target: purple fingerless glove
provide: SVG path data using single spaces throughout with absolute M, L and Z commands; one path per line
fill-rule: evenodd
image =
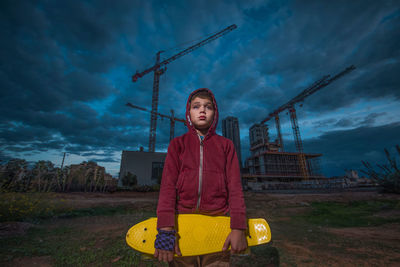
M 169 231 L 162 230 L 158 229 L 158 233 L 156 237 L 155 244 L 155 248 L 163 250 L 174 251 L 174 247 L 176 238 L 175 236 L 176 232 L 175 230 Z

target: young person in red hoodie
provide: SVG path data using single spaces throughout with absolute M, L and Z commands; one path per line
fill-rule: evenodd
M 213 94 L 209 89 L 201 88 L 191 93 L 188 99 L 186 109 L 186 116 L 188 131 L 187 133 L 174 139 L 170 142 L 164 166 L 157 210 L 158 224 L 157 222 L 158 233 L 155 243 L 155 257 L 161 261 L 170 262 L 170 266 L 206 266 L 210 264 L 221 266 L 229 266 L 229 254 L 228 249 L 231 245 L 231 253 L 239 253 L 247 249 L 247 241 L 245 235 L 245 231 L 247 227 L 245 206 L 241 183 L 239 163 L 232 141 L 215 133 L 218 120 L 218 108 Z M 231 232 L 227 238 L 220 253 L 191 257 L 173 257 L 174 253 L 181 255 L 175 235 L 175 213 L 196 213 L 210 215 L 223 215 L 229 213 L 230 219 Z

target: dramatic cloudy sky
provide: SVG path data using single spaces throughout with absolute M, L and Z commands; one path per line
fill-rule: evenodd
M 95 160 L 115 176 L 118 172 L 122 150 L 138 150 L 141 145 L 147 151 L 150 120 L 150 114 L 124 106 L 127 101 L 150 109 L 151 105 L 153 74 L 149 73 L 133 84 L 130 75 L 154 65 L 156 52 L 164 49 L 163 60 L 214 33 L 236 23 L 238 28 L 218 39 L 171 63 L 160 81 L 159 112 L 167 114 L 174 108 L 177 117 L 184 117 L 184 108 L 188 94 L 198 87 L 208 87 L 214 91 L 219 105 L 221 117 L 237 116 L 240 124 L 243 158 L 249 156 L 248 129 L 324 75 L 333 75 L 352 65 L 357 66 L 355 70 L 309 97 L 296 109 L 305 152 L 323 153 L 321 164 L 325 176 L 343 175 L 345 169 L 362 169 L 361 161 L 384 162 L 384 147 L 394 152 L 394 145 L 399 144 L 400 124 L 400 1 L 357 0 L 353 1 L 245 1 L 239 0 L 159 1 L 155 0 L 21 1 L 1 1 L 0 12 L 1 33 L 0 52 L 1 57 L 0 78 L 0 157 L 3 162 L 16 157 L 34 161 L 41 159 L 50 160 L 60 167 L 63 152 L 67 153 L 65 164 L 79 163 L 84 160 Z M 166 151 L 169 138 L 169 120 L 158 120 L 156 151 Z M 284 111 L 281 115 L 282 129 L 287 150 L 294 151 L 293 136 L 289 117 Z M 271 140 L 276 138 L 275 124 L 269 122 Z M 183 124 L 177 123 L 176 136 L 186 132 Z

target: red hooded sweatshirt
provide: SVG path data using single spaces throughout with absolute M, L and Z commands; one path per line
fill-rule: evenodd
M 231 220 L 231 229 L 247 229 L 245 204 L 242 190 L 239 163 L 232 141 L 215 133 L 218 120 L 218 109 L 213 93 L 208 89 L 202 88 L 192 92 L 188 99 L 186 109 L 186 118 L 188 130 L 186 134 L 175 138 L 170 142 L 164 166 L 157 210 L 158 228 L 175 226 L 175 213 L 196 213 L 212 215 L 221 215 L 229 213 Z M 201 90 L 208 91 L 213 98 L 214 110 L 214 119 L 203 141 L 190 121 L 190 100 L 192 95 Z

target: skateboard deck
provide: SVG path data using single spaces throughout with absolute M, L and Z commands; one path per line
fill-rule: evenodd
M 207 254 L 222 251 L 225 240 L 231 231 L 230 226 L 230 217 L 222 216 L 211 216 L 195 214 L 181 214 L 176 216 L 176 221 L 177 241 L 181 250 L 182 256 L 191 256 Z M 135 225 L 128 230 L 126 237 L 126 241 L 129 246 L 138 251 L 147 254 L 154 254 L 155 251 L 154 244 L 157 233 L 157 218 L 151 218 Z M 271 233 L 270 228 L 265 219 L 248 219 L 248 228 L 246 235 L 248 246 L 254 246 L 267 243 L 271 240 Z

